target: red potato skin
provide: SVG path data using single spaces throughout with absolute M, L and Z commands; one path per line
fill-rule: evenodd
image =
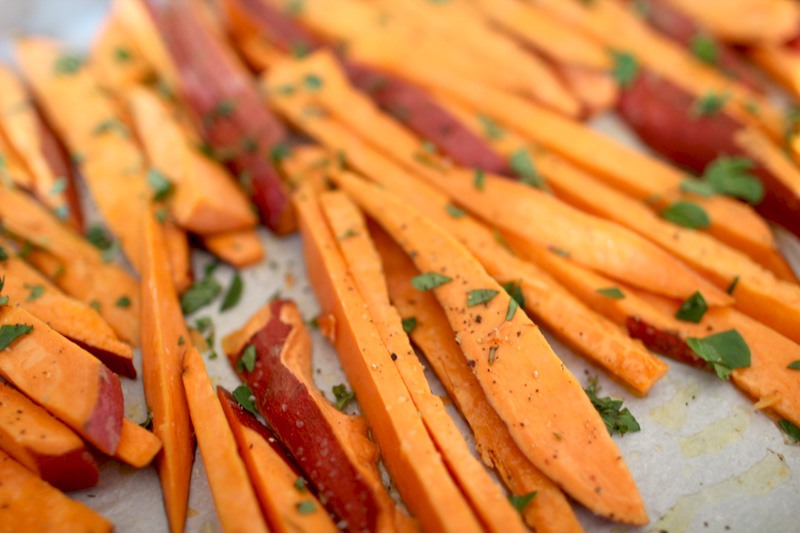
M 641 340 L 645 347 L 652 351 L 666 356 L 677 361 L 699 368 L 706 368 L 707 364 L 676 334 L 665 330 L 660 330 L 637 317 L 626 317 L 625 326 L 631 338 Z
M 242 351 L 249 345 L 255 346 L 257 356 L 253 373 L 238 372 L 240 378 L 248 384 L 255 398 L 258 409 L 272 429 L 292 455 L 310 483 L 315 487 L 322 503 L 340 520 L 346 520 L 351 531 L 375 531 L 379 507 L 369 487 L 362 482 L 342 449 L 335 445 L 338 441 L 327 420 L 311 396 L 305 384 L 281 362 L 281 353 L 286 347 L 286 342 L 293 328 L 280 320 L 280 312 L 285 301 L 276 299 L 270 304 L 271 318 L 251 339 Z M 242 352 L 227 354 L 231 364 L 235 369 Z M 298 428 L 299 420 L 304 423 Z
M 105 453 L 113 455 L 119 441 L 124 414 L 124 401 L 121 392 L 121 384 L 118 377 L 104 365 L 99 364 L 99 398 L 103 399 L 95 408 L 90 419 L 84 424 L 84 431 L 94 439 L 92 443 Z
M 647 145 L 679 166 L 688 168 L 701 174 L 706 166 L 720 155 L 752 157 L 735 143 L 734 135 L 746 126 L 723 112 L 701 117 L 692 117 L 692 110 L 695 100 L 692 96 L 667 80 L 649 71 L 643 71 L 622 94 L 618 108 L 620 115 L 636 132 Z M 754 208 L 763 216 L 782 225 L 795 234 L 800 236 L 800 197 L 756 160 L 753 172 L 763 183 L 766 193 L 762 202 Z
M 689 49 L 693 38 L 697 35 L 708 35 L 689 17 L 662 0 L 636 0 L 647 12 L 646 19 L 649 25 L 667 37 Z M 718 68 L 727 75 L 733 78 L 752 89 L 761 92 L 766 91 L 766 83 L 764 78 L 757 69 L 744 60 L 734 48 L 721 41 L 714 39 L 717 55 Z M 629 4 L 633 4 L 635 0 L 624 0 Z
M 285 140 L 286 134 L 284 126 L 264 105 L 250 76 L 243 66 L 234 62 L 211 30 L 205 27 L 189 3 L 177 2 L 159 7 L 153 0 L 149 0 L 147 4 L 154 22 L 168 50 L 178 75 L 178 89 L 204 139 L 218 154 L 223 155 L 230 170 L 236 175 L 248 172 L 252 186 L 249 192 L 264 224 L 278 234 L 286 234 L 294 231 L 296 224 L 286 186 L 272 163 L 272 148 Z M 232 111 L 222 116 L 218 113 L 220 102 L 232 102 Z
M 351 82 L 365 93 L 381 108 L 394 116 L 419 137 L 434 144 L 440 152 L 458 165 L 470 168 L 479 168 L 492 174 L 511 175 L 508 163 L 485 142 L 466 127 L 455 117 L 419 88 L 396 77 L 359 63 L 341 58 L 346 72 Z M 310 51 L 327 46 L 327 44 L 303 27 L 279 11 L 259 0 L 224 0 L 229 16 L 239 22 L 240 32 L 244 23 L 250 26 L 249 31 L 265 36 L 274 46 L 289 54 L 297 47 Z

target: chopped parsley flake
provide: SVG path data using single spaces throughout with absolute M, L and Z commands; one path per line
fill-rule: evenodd
M 489 302 L 492 299 L 500 292 L 496 290 L 486 289 L 477 289 L 469 291 L 468 300 L 468 306 L 470 307 L 478 305 Z
M 674 316 L 680 320 L 695 323 L 699 323 L 708 309 L 707 303 L 700 292 L 696 292 L 684 302 Z
M 333 387 L 332 391 L 336 399 L 335 405 L 338 410 L 342 411 L 347 404 L 355 398 L 355 393 L 347 391 L 346 385 L 340 384 Z
M 7 324 L 0 327 L 0 350 L 6 349 L 14 340 L 23 335 L 28 335 L 33 329 L 32 325 L 19 324 L 11 325 Z
M 606 288 L 597 289 L 595 292 L 604 296 L 611 299 L 624 299 L 625 297 L 624 293 L 617 287 L 610 287 Z
M 640 426 L 628 408 L 622 408 L 623 401 L 619 400 L 613 400 L 609 397 L 601 398 L 597 396 L 598 391 L 596 383 L 592 383 L 585 391 L 591 402 L 602 418 L 610 434 L 617 432 L 622 435 L 628 432 L 633 432 L 640 431 Z
M 687 339 L 688 346 L 701 358 L 711 364 L 720 379 L 727 380 L 732 370 L 738 368 L 748 368 L 751 363 L 751 352 L 743 337 L 735 330 L 730 330 L 702 338 L 691 337 Z
M 452 278 L 446 276 L 435 272 L 428 272 L 414 277 L 411 281 L 412 285 L 418 290 L 424 292 L 433 289 L 451 281 L 452 281 Z
M 246 385 L 240 385 L 233 391 L 232 395 L 243 408 L 254 415 L 258 414 L 251 389 Z
M 226 311 L 236 306 L 240 301 L 243 291 L 243 281 L 238 271 L 234 275 L 230 285 L 221 305 L 220 310 L 222 312 Z
M 710 227 L 711 221 L 709 216 L 704 209 L 695 203 L 687 201 L 679 201 L 674 203 L 660 212 L 661 217 L 677 225 L 692 229 L 704 229 Z
M 410 317 L 408 318 L 402 319 L 402 325 L 403 329 L 407 334 L 411 334 L 417 326 L 417 319 L 414 317 Z

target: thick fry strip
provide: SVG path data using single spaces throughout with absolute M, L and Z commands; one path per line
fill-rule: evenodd
M 206 370 L 202 357 L 197 349 L 192 347 L 184 358 L 182 377 L 189 409 L 191 415 L 210 488 L 222 528 L 226 533 L 267 532 L 268 528 L 261 513 L 260 507 L 243 462 L 237 451 L 237 445 Z
M 128 419 L 124 417 L 119 442 L 114 458 L 136 468 L 143 468 L 149 465 L 153 461 L 157 453 L 162 449 L 162 444 L 158 437 L 149 431 L 132 422 Z
M 514 440 L 530 460 L 569 494 L 599 515 L 627 523 L 647 524 L 646 511 L 632 477 L 599 416 L 578 382 L 553 352 L 535 325 L 522 312 L 509 313 L 510 299 L 467 250 L 440 228 L 406 205 L 401 198 L 356 178 L 346 179 L 340 173 L 336 182 L 410 254 L 419 270 L 452 277 L 451 282 L 445 282 L 434 289 L 435 295 L 444 308 L 460 346 L 489 400 L 510 431 Z M 497 291 L 491 299 L 481 304 L 468 306 L 468 294 L 476 290 Z M 566 409 L 573 414 L 563 416 Z
M 135 43 L 128 34 L 126 28 L 113 14 L 108 19 L 96 38 L 92 47 L 91 56 L 92 67 L 101 84 L 105 87 L 118 91 L 145 82 L 153 73 L 152 68 L 138 49 Z
M 370 226 L 370 233 L 382 260 L 392 303 L 405 320 L 414 320 L 415 326 L 409 335 L 421 350 L 472 429 L 476 440 L 476 445 L 484 463 L 497 469 L 500 479 L 515 495 L 522 496 L 535 492 L 536 496 L 523 513 L 526 523 L 537 531 L 547 533 L 583 531 L 562 491 L 528 460 L 513 440 L 508 430 L 489 402 L 478 381 L 465 361 L 458 345 L 455 341 L 446 315 L 434 296 L 430 292 L 421 293 L 411 286 L 410 280 L 419 274 L 413 263 L 398 245 L 379 226 Z
M 186 517 L 189 486 L 194 455 L 194 438 L 184 389 L 181 379 L 184 356 L 190 346 L 190 339 L 183 317 L 174 286 L 170 277 L 163 234 L 160 226 L 152 215 L 148 214 L 144 219 L 142 261 L 142 366 L 146 403 L 152 412 L 154 433 L 162 441 L 163 449 L 157 460 L 157 467 L 162 487 L 168 520 L 172 533 L 183 532 Z
M 366 304 L 354 284 L 312 191 L 302 187 L 293 196 L 299 217 L 306 263 L 310 268 L 310 278 L 324 313 L 332 315 L 335 319 L 334 343 L 346 373 L 357 397 L 364 399 L 360 404 L 390 472 L 411 512 L 420 522 L 423 529 L 459 532 L 478 531 L 482 529 L 450 477 L 423 424 L 388 351 L 380 341 L 380 337 L 364 308 Z
M 69 499 L 65 495 L 42 480 L 0 450 L 0 453 L 0 523 L 6 531 L 34 531 L 42 533 L 83 533 L 90 531 L 97 533 L 110 533 L 114 530 L 112 523 L 79 502 Z
M 339 236 L 337 240 L 338 247 L 348 265 L 348 270 L 365 300 L 369 312 L 384 344 L 389 351 L 414 403 L 420 411 L 424 423 L 453 477 L 485 528 L 496 533 L 524 530 L 518 514 L 510 505 L 499 488 L 489 477 L 480 463 L 473 458 L 461 434 L 446 411 L 443 402 L 432 393 L 422 367 L 403 328 L 399 313 L 391 304 L 383 272 L 384 266 L 369 236 L 364 218 L 349 198 L 341 192 L 330 192 L 320 195 L 320 204 L 333 234 Z
M 45 273 L 66 293 L 96 308 L 121 339 L 136 346 L 139 342 L 139 329 L 140 293 L 138 283 L 120 267 L 104 260 L 100 252 L 69 227 L 60 222 L 45 209 L 22 192 L 3 189 L 0 193 L 0 219 L 8 232 L 45 251 L 33 250 L 27 256 L 29 261 Z M 117 306 L 121 298 L 126 298 L 131 302 L 128 307 Z
M 203 246 L 212 254 L 238 268 L 243 268 L 262 261 L 267 256 L 257 230 L 252 229 L 243 231 L 219 234 L 206 237 L 201 239 Z

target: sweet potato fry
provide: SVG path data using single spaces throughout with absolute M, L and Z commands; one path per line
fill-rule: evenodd
M 182 378 L 199 448 L 202 456 L 210 488 L 223 530 L 227 532 L 268 532 L 267 526 L 261 513 L 260 507 L 243 462 L 237 451 L 237 445 L 222 408 L 216 395 L 201 355 L 197 349 L 192 346 L 186 355 L 183 364 Z
M 303 533 L 334 533 L 338 529 L 317 498 L 305 488 L 305 481 L 291 464 L 291 459 L 268 428 L 262 424 L 239 404 L 230 393 L 222 387 L 217 387 L 218 398 L 237 443 L 239 452 L 246 466 L 263 511 L 271 530 L 280 533 L 298 532 Z M 309 501 L 314 507 L 315 512 L 299 513 L 300 506 L 309 507 Z
M 112 533 L 113 524 L 81 503 L 69 499 L 65 495 L 42 480 L 0 450 L 0 477 L 3 481 L 0 485 L 0 522 L 7 531 L 35 531 L 43 533 L 83 533 L 90 531 L 97 533 Z
M 253 316 L 244 327 L 223 339 L 223 347 L 231 363 L 250 387 L 258 408 L 282 442 L 293 455 L 311 485 L 317 489 L 320 498 L 338 519 L 347 521 L 355 530 L 392 531 L 400 514 L 382 486 L 376 466 L 377 450 L 367 437 L 367 430 L 363 418 L 346 415 L 335 410 L 316 388 L 311 377 L 310 340 L 301 315 L 292 301 L 274 300 Z M 241 362 L 244 351 L 248 346 L 254 346 L 255 358 L 251 371 Z
M 55 330 L 94 355 L 114 372 L 120 375 L 135 379 L 136 373 L 133 364 L 133 351 L 129 345 L 120 341 L 110 326 L 104 321 L 96 310 L 85 304 L 64 294 L 46 278 L 21 259 L 14 257 L 9 257 L 0 264 L 0 277 L 5 277 L 4 294 Z M 116 301 L 116 307 L 124 307 L 132 305 L 130 299 Z M 4 240 L 0 238 L 0 247 L 8 253 L 11 249 Z
M 362 399 L 361 406 L 388 468 L 411 512 L 423 528 L 439 531 L 481 531 L 481 527 L 450 477 L 423 424 L 403 382 L 378 334 L 364 310 L 365 303 L 349 274 L 314 195 L 308 188 L 302 187 L 295 192 L 294 201 L 298 211 L 306 261 L 310 268 L 310 278 L 324 313 L 332 315 L 336 319 L 333 339 L 346 373 L 357 397 Z
M 445 276 L 445 281 L 432 289 L 444 309 L 461 348 L 490 402 L 509 429 L 514 440 L 529 459 L 568 493 L 596 513 L 621 522 L 639 524 L 647 523 L 647 515 L 637 488 L 616 446 L 579 383 L 552 351 L 538 329 L 522 312 L 509 313 L 510 298 L 463 246 L 396 196 L 376 186 L 357 180 L 339 183 L 355 201 L 395 239 L 412 258 L 420 271 Z M 468 293 L 484 290 L 492 291 L 493 297 L 470 307 Z M 529 394 L 523 392 L 527 386 L 532 389 Z M 568 409 L 572 416 L 561 416 Z M 557 404 L 549 400 L 559 398 Z
M 0 384 L 0 448 L 43 480 L 63 491 L 78 490 L 91 487 L 97 484 L 99 476 L 97 465 L 83 442 L 75 433 L 52 416 L 45 410 L 8 385 Z
M 250 230 L 212 235 L 201 239 L 204 247 L 212 254 L 238 268 L 243 268 L 262 261 L 266 254 L 257 230 Z
M 146 403 L 152 412 L 154 433 L 162 441 L 163 449 L 157 460 L 157 468 L 159 473 L 170 530 L 174 533 L 183 531 L 186 515 L 191 470 L 194 457 L 194 442 L 189 411 L 181 378 L 184 356 L 190 346 L 190 337 L 184 321 L 176 291 L 170 277 L 162 229 L 151 213 L 144 218 L 142 261 L 142 368 Z
M 16 327 L 23 330 L 23 334 L 15 339 L 7 350 L 0 353 L 0 375 L 23 393 L 72 429 L 102 452 L 113 456 L 119 441 L 123 415 L 123 398 L 119 379 L 106 367 L 90 354 L 52 330 L 49 326 L 20 307 L 9 303 L 0 308 L 0 322 L 3 326 Z
M 17 186 L 29 190 L 34 188 L 35 184 L 33 177 L 15 152 L 3 133 L 0 129 L 0 157 L 2 157 L 2 165 L 0 169 L 4 186 Z
M 100 252 L 69 227 L 61 223 L 45 209 L 22 192 L 2 189 L 0 193 L 0 219 L 7 231 L 45 252 L 34 249 L 28 255 L 28 260 L 50 277 L 64 292 L 94 307 L 122 340 L 137 345 L 139 341 L 139 285 L 132 277 L 119 267 L 104 260 Z M 128 308 L 116 305 L 124 297 L 130 301 Z
M 249 201 L 233 179 L 221 165 L 199 152 L 186 136 L 180 124 L 173 118 L 173 114 L 159 99 L 156 95 L 144 88 L 135 88 L 128 94 L 128 100 L 135 124 L 146 150 L 151 165 L 170 180 L 176 189 L 169 200 L 170 209 L 178 225 L 191 232 L 203 235 L 240 231 L 253 228 L 259 222 L 251 210 Z
M 49 127 L 44 123 L 29 95 L 16 75 L 7 67 L 0 65 L 0 130 L 5 136 L 4 141 L 16 154 L 31 174 L 32 180 L 31 187 L 37 197 L 46 205 L 58 213 L 69 223 L 80 230 L 82 223 L 81 209 L 78 202 L 71 167 Z M 12 179 L 17 175 L 12 166 L 17 157 L 8 153 L 6 164 Z
M 124 417 L 119 442 L 115 453 L 114 458 L 136 468 L 143 468 L 149 465 L 154 459 L 162 447 L 161 441 L 154 434 L 125 418 Z
M 93 44 L 90 57 L 95 74 L 104 87 L 118 91 L 144 82 L 153 75 L 153 70 L 127 32 L 126 28 L 113 14 L 107 20 L 97 36 Z
M 513 440 L 508 430 L 491 405 L 472 371 L 466 363 L 454 338 L 447 318 L 436 299 L 430 292 L 418 292 L 409 281 L 420 273 L 403 251 L 378 225 L 370 225 L 370 234 L 381 257 L 392 303 L 405 320 L 414 320 L 415 325 L 410 335 L 442 382 L 447 392 L 469 423 L 476 440 L 476 445 L 485 464 L 496 469 L 502 482 L 517 496 L 536 493 L 532 503 L 522 512 L 527 525 L 542 533 L 583 531 L 562 491 L 528 460 Z
M 338 236 L 337 244 L 357 288 L 363 297 L 383 343 L 392 354 L 395 365 L 421 415 L 430 436 L 442 455 L 448 469 L 478 518 L 486 529 L 493 532 L 524 530 L 518 514 L 509 504 L 499 488 L 489 477 L 483 467 L 472 456 L 462 436 L 445 409 L 443 402 L 432 393 L 422 367 L 404 331 L 400 316 L 390 302 L 383 271 L 384 267 L 367 230 L 366 223 L 359 210 L 343 192 L 327 192 L 320 196 L 319 202 L 333 234 Z

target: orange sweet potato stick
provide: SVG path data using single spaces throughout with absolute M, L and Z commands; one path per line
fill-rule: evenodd
M 43 480 L 63 491 L 78 490 L 91 487 L 97 484 L 99 476 L 97 465 L 82 440 L 73 431 L 53 417 L 45 410 L 8 385 L 0 384 L 0 448 Z
M 222 528 L 226 533 L 267 532 L 268 530 L 242 459 L 237 452 L 237 445 L 214 390 L 201 355 L 197 349 L 192 347 L 185 356 L 182 376 L 186 397 L 210 487 Z
M 7 531 L 35 531 L 43 533 L 77 533 L 91 531 L 95 533 L 112 533 L 113 524 L 81 503 L 68 498 L 62 493 L 37 477 L 2 451 L 0 453 L 0 522 Z
M 328 192 L 322 194 L 319 201 L 333 234 L 337 236 L 337 245 L 348 266 L 348 270 L 365 301 L 369 312 L 384 344 L 389 351 L 414 403 L 420 411 L 424 423 L 433 441 L 439 450 L 453 478 L 484 527 L 489 531 L 500 532 L 523 531 L 524 527 L 516 512 L 479 462 L 473 458 L 460 432 L 446 411 L 443 402 L 432 393 L 422 366 L 411 345 L 397 310 L 391 305 L 383 272 L 384 266 L 370 238 L 363 215 L 343 192 Z
M 316 497 L 305 488 L 305 481 L 294 467 L 290 466 L 291 460 L 269 429 L 243 408 L 226 389 L 218 386 L 217 394 L 243 460 L 271 531 L 278 533 L 305 532 L 333 533 L 338 530 L 330 517 L 325 513 L 324 508 Z M 301 513 L 300 508 L 310 507 L 310 503 L 315 511 Z
M 201 239 L 202 244 L 208 251 L 224 261 L 238 268 L 243 268 L 257 263 L 263 260 L 266 254 L 257 230 L 249 230 L 218 234 L 205 237 Z
M 62 335 L 68 338 L 97 357 L 111 370 L 119 375 L 136 379 L 136 373 L 133 363 L 133 350 L 129 345 L 120 341 L 110 326 L 103 319 L 96 310 L 85 304 L 64 294 L 45 277 L 21 259 L 9 256 L 5 261 L 0 262 L 0 277 L 5 277 L 3 293 Z M 0 247 L 8 254 L 11 250 L 6 241 L 0 238 Z M 131 306 L 131 300 L 117 300 L 116 306 L 121 307 Z
M 194 457 L 194 442 L 189 411 L 181 377 L 184 357 L 190 346 L 190 337 L 184 321 L 177 295 L 170 277 L 163 234 L 160 226 L 151 213 L 144 218 L 142 261 L 142 366 L 146 402 L 153 415 L 153 431 L 163 444 L 163 449 L 157 460 L 157 468 L 159 473 L 170 530 L 174 533 L 180 533 L 184 529 L 192 464 Z
M 122 23 L 113 14 L 107 20 L 95 39 L 91 49 L 90 59 L 94 72 L 102 85 L 110 89 L 117 91 L 145 82 L 153 73 L 153 69 L 140 51 Z
M 493 409 L 474 374 L 464 360 L 460 349 L 453 337 L 447 317 L 434 296 L 429 292 L 421 293 L 412 286 L 410 280 L 420 274 L 403 250 L 378 225 L 370 225 L 370 234 L 381 257 L 392 303 L 405 320 L 413 320 L 415 325 L 410 335 L 442 382 L 448 394 L 469 423 L 476 440 L 476 445 L 485 464 L 496 469 L 501 481 L 517 496 L 537 493 L 531 503 L 522 513 L 528 526 L 543 533 L 583 531 L 562 491 L 528 460 L 513 440 L 504 423 Z
M 28 332 L 16 338 L 7 349 L 0 352 L 0 375 L 32 400 L 43 407 L 102 452 L 113 456 L 119 442 L 123 416 L 123 400 L 121 386 L 118 378 L 93 356 L 54 331 L 48 325 L 13 303 L 8 303 L 0 309 L 0 324 Z
M 423 424 L 404 384 L 368 313 L 364 313 L 365 303 L 349 274 L 314 195 L 308 188 L 302 187 L 295 192 L 294 201 L 299 217 L 305 257 L 311 281 L 324 313 L 332 315 L 335 321 L 333 340 L 345 371 L 369 423 L 387 466 L 413 516 L 418 519 L 422 528 L 438 531 L 481 531 L 481 527 L 449 475 Z
M 143 468 L 149 465 L 155 458 L 162 447 L 161 441 L 154 434 L 138 425 L 125 418 L 123 421 L 119 444 L 115 453 L 114 458 L 136 468 Z
M 445 311 L 466 360 L 472 368 L 490 402 L 505 423 L 519 447 L 534 464 L 572 496 L 597 514 L 625 523 L 646 524 L 648 520 L 644 505 L 631 475 L 621 457 L 618 449 L 579 383 L 553 352 L 536 326 L 521 312 L 509 312 L 510 298 L 463 246 L 395 195 L 358 179 L 337 179 L 337 183 L 409 253 L 420 271 L 443 277 L 433 291 Z M 470 306 L 468 295 L 473 291 L 491 291 L 492 299 Z
M 139 340 L 139 317 L 140 303 L 139 286 L 135 279 L 121 268 L 105 259 L 100 252 L 72 229 L 59 221 L 44 208 L 20 190 L 0 189 L 0 219 L 9 233 L 28 242 L 34 248 L 26 258 L 49 277 L 66 293 L 94 307 L 122 340 L 137 345 Z M 123 297 L 131 301 L 128 307 L 116 305 Z

